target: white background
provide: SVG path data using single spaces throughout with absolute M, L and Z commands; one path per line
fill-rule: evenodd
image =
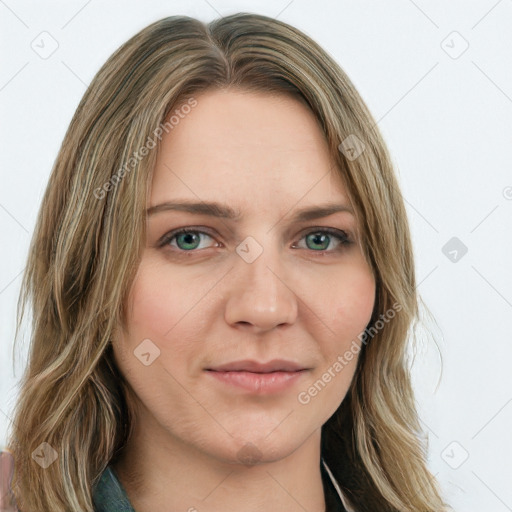
M 18 382 L 26 360 L 26 345 L 21 345 L 13 366 L 13 346 L 16 305 L 26 254 L 44 189 L 63 136 L 87 84 L 115 49 L 147 24 L 169 15 L 184 14 L 206 21 L 242 10 L 276 17 L 303 30 L 327 50 L 343 67 L 369 106 L 390 148 L 407 206 L 415 248 L 418 290 L 437 321 L 433 340 L 426 337 L 412 368 L 421 418 L 429 439 L 429 464 L 450 504 L 459 512 L 503 512 L 512 510 L 512 380 L 511 373 L 512 263 L 512 0 L 458 1 L 393 0 L 383 1 L 226 1 L 222 0 L 168 1 L 48 1 L 0 0 L 1 60 L 0 70 L 1 170 L 0 207 L 1 248 L 0 259 L 0 446 L 4 443 Z M 455 236 L 467 247 L 467 254 L 449 252 L 442 247 Z M 33 49 L 44 46 L 46 52 L 58 43 L 56 52 L 44 59 Z

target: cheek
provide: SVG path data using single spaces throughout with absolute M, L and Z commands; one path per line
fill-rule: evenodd
M 147 263 L 144 259 L 141 263 L 129 297 L 129 327 L 130 335 L 137 333 L 149 338 L 153 336 L 164 344 L 175 338 L 183 339 L 186 334 L 187 326 L 197 332 L 201 325 L 201 317 L 200 312 L 204 304 L 201 300 L 205 293 L 205 285 L 194 286 L 194 282 L 201 283 L 201 280 L 191 279 L 185 273 L 171 272 L 164 266 L 152 263 L 149 257 Z M 193 339 L 194 333 L 192 330 L 189 334 L 189 339 Z
M 335 288 L 331 289 L 327 303 L 331 305 L 329 312 L 329 316 L 332 320 L 332 331 L 340 335 L 345 339 L 347 335 L 355 336 L 365 329 L 371 318 L 375 301 L 375 282 L 372 274 L 370 270 L 366 268 L 353 269 L 345 274 L 342 279 L 338 280 Z
M 299 403 L 313 407 L 316 412 L 310 416 L 317 416 L 325 421 L 335 412 L 346 395 L 355 371 L 360 352 L 361 342 L 358 337 L 365 329 L 371 318 L 375 300 L 375 282 L 371 271 L 364 265 L 355 265 L 344 268 L 334 280 L 320 303 L 318 311 L 322 312 L 321 318 L 327 318 L 330 331 L 327 337 L 317 336 L 323 357 L 322 362 L 310 381 L 301 391 L 297 398 Z
M 170 272 L 166 268 L 152 262 L 148 259 L 141 262 L 128 299 L 128 322 L 124 330 L 125 334 L 124 346 L 132 352 L 144 339 L 150 339 L 160 350 L 160 363 L 174 373 L 182 374 L 187 371 L 188 365 L 183 362 L 193 361 L 202 344 L 193 341 L 200 340 L 204 334 L 207 322 L 205 311 L 208 301 L 202 299 L 209 288 L 199 279 L 192 279 L 184 273 Z M 199 283 L 194 288 L 193 282 Z
M 156 268 L 141 264 L 137 277 L 133 284 L 129 300 L 130 307 L 129 326 L 130 331 L 147 331 L 145 335 L 149 337 L 149 333 L 157 334 L 159 338 L 163 336 L 178 322 L 181 305 L 178 290 L 180 286 L 175 283 L 171 286 L 166 285 L 165 274 L 158 272 Z
M 196 302 L 193 291 L 185 282 L 180 282 L 179 272 L 170 276 L 161 265 L 156 265 L 148 258 L 142 260 L 131 288 L 127 303 L 127 322 L 120 331 L 121 335 L 116 339 L 115 350 L 117 361 L 125 376 L 130 383 L 139 399 L 153 411 L 160 411 L 168 409 L 168 400 L 174 396 L 175 404 L 179 403 L 180 388 L 170 374 L 181 381 L 188 369 L 188 362 L 194 359 L 194 346 L 189 342 L 198 334 L 193 332 L 194 321 L 189 322 L 194 312 L 193 306 Z M 154 363 L 146 367 L 135 355 L 142 353 L 139 347 L 143 341 L 149 339 L 159 351 Z M 153 346 L 146 342 L 146 349 L 152 358 L 157 353 Z

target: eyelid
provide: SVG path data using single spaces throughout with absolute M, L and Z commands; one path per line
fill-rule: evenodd
M 157 243 L 158 247 L 163 247 L 169 243 L 175 237 L 180 234 L 188 232 L 196 233 L 205 234 L 212 238 L 215 238 L 215 235 L 207 228 L 200 226 L 185 226 L 187 227 L 177 228 L 172 230 L 163 235 Z M 186 252 L 185 250 L 181 252 Z M 192 250 L 188 252 L 193 252 Z
M 332 237 L 335 237 L 339 242 L 338 249 L 324 250 L 320 251 L 316 251 L 310 250 L 311 253 L 327 254 L 339 252 L 340 248 L 341 247 L 350 245 L 354 242 L 351 234 L 349 231 L 337 228 L 325 226 L 319 226 L 313 227 L 306 228 L 300 232 L 298 236 L 300 236 L 299 241 L 303 239 L 308 235 L 318 233 L 325 233 Z
M 305 236 L 319 232 L 328 234 L 328 235 L 336 237 L 339 241 L 339 245 L 346 246 L 355 242 L 350 231 L 338 228 L 326 226 L 310 226 L 300 231 L 297 236 L 301 236 L 298 241 L 302 240 Z M 161 248 L 165 247 L 172 239 L 181 234 L 189 232 L 203 234 L 215 239 L 216 235 L 212 233 L 212 229 L 201 226 L 185 226 L 185 227 L 173 229 L 167 233 L 157 242 L 157 246 Z M 336 249 L 330 250 L 317 251 L 309 250 L 313 253 L 335 253 Z M 179 250 L 176 252 L 185 253 L 189 253 L 198 252 L 198 250 L 193 250 L 187 251 L 183 250 Z

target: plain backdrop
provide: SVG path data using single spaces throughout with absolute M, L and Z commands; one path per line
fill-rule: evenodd
M 0 446 L 4 441 L 27 354 L 26 344 L 20 345 L 13 365 L 13 350 L 16 304 L 28 247 L 47 180 L 69 122 L 90 80 L 113 51 L 135 33 L 159 18 L 182 13 L 205 21 L 240 11 L 266 14 L 296 26 L 312 37 L 336 59 L 351 78 L 376 119 L 392 154 L 406 203 L 414 244 L 419 292 L 438 324 L 430 324 L 434 337 L 424 336 L 412 368 L 420 415 L 429 440 L 429 466 L 442 485 L 445 497 L 457 512 L 503 512 L 512 510 L 512 383 L 511 371 L 512 279 L 512 0 L 453 1 L 397 0 L 379 1 L 276 0 L 259 2 L 247 0 L 142 1 L 86 0 L 31 2 L 23 0 L 0 0 L 1 60 L 0 70 L 1 170 L 0 207 L 1 250 L 0 255 Z

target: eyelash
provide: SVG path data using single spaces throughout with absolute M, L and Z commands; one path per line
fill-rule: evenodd
M 306 247 L 306 249 L 315 254 L 322 256 L 324 255 L 338 252 L 342 250 L 353 243 L 344 231 L 332 228 L 324 227 L 318 227 L 310 230 L 301 237 L 301 240 L 311 234 L 327 234 L 336 238 L 340 241 L 340 243 L 337 249 L 315 251 Z M 208 236 L 211 238 L 215 238 L 210 233 L 193 227 L 188 227 L 186 228 L 180 228 L 172 231 L 163 236 L 159 242 L 157 247 L 164 248 L 175 238 L 181 234 L 191 233 L 194 234 L 203 234 Z M 179 253 L 192 253 L 200 251 L 200 249 L 183 250 L 178 248 L 173 250 Z

